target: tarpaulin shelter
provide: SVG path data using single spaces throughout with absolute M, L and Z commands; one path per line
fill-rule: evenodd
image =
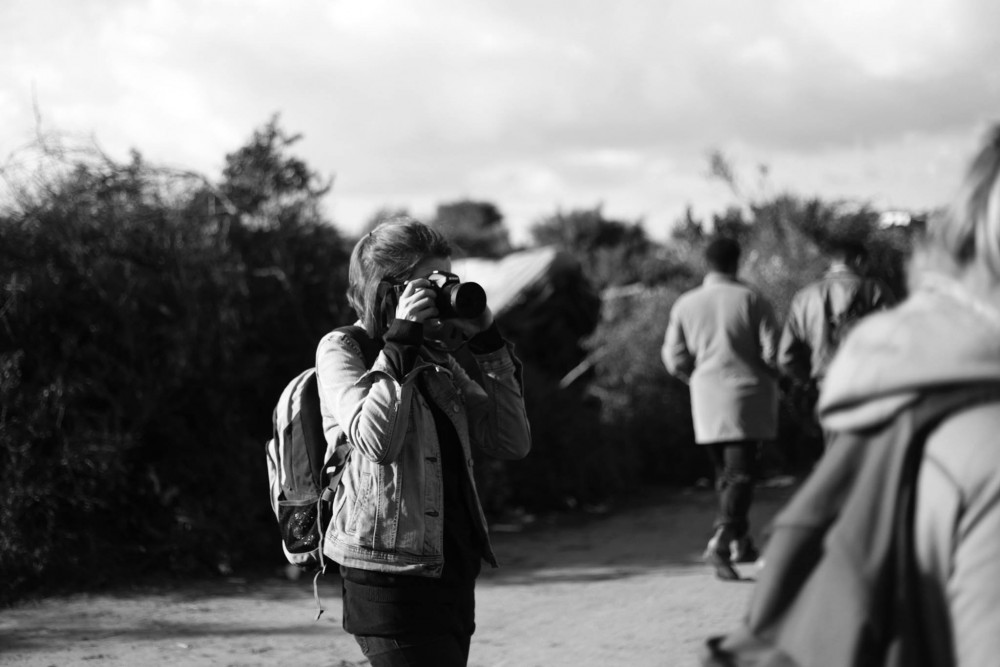
M 600 318 L 600 298 L 582 272 L 579 262 L 570 254 L 553 246 L 546 246 L 513 253 L 500 259 L 465 258 L 453 260 L 453 271 L 464 281 L 477 282 L 485 289 L 488 302 L 505 336 L 514 342 L 521 356 L 538 367 L 560 375 L 572 368 L 583 356 L 579 341 L 594 330 Z

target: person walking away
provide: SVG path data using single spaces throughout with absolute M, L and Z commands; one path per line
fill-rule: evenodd
M 498 459 L 520 459 L 528 454 L 531 442 L 523 398 L 521 367 L 510 344 L 503 340 L 488 304 L 474 317 L 446 316 L 440 295 L 442 281 L 453 286 L 459 281 L 451 272 L 451 246 L 438 232 L 405 215 L 378 226 L 357 243 L 350 258 L 348 298 L 367 334 L 381 349 L 370 370 L 352 337 L 335 331 L 324 337 L 317 347 L 317 375 L 325 433 L 330 448 L 345 439 L 352 445 L 325 540 L 325 554 L 339 563 L 343 586 L 343 629 L 352 634 L 372 666 L 419 665 L 449 667 L 466 665 L 475 624 L 474 586 L 483 560 L 497 567 L 473 475 L 473 448 Z M 482 372 L 482 385 L 470 379 L 442 341 L 453 341 L 456 329 L 469 337 L 467 345 Z
M 760 294 L 737 279 L 741 248 L 735 240 L 721 237 L 709 243 L 704 254 L 709 270 L 702 285 L 680 296 L 672 308 L 660 355 L 668 372 L 690 385 L 692 414 L 696 444 L 704 446 L 715 468 L 718 509 L 704 558 L 724 581 L 740 579 L 733 562 L 754 562 L 758 553 L 749 533 L 749 513 L 758 472 L 761 443 L 776 437 L 778 400 L 776 358 L 778 330 L 772 307 Z
M 800 403 L 801 418 L 812 424 L 815 433 L 816 423 L 815 404 L 829 365 L 842 341 L 857 322 L 869 313 L 888 308 L 894 304 L 894 298 L 890 290 L 879 280 L 863 276 L 862 269 L 866 256 L 864 247 L 854 241 L 840 239 L 832 241 L 829 248 L 831 257 L 828 270 L 822 277 L 799 290 L 793 297 L 782 333 L 778 351 L 778 366 L 795 394 L 804 398 Z

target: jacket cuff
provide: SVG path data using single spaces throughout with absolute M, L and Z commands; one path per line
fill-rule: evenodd
M 489 328 L 474 335 L 469 341 L 469 347 L 472 352 L 476 354 L 487 354 L 498 351 L 505 346 L 505 342 L 500 333 L 495 320 Z
M 419 350 L 423 342 L 423 324 L 397 318 L 393 321 L 385 335 L 385 345 L 383 353 L 388 363 L 395 373 L 397 380 L 402 380 L 412 369 L 416 362 Z

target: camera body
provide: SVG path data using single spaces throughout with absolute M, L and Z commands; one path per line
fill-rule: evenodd
M 472 319 L 481 315 L 486 307 L 486 294 L 482 287 L 474 282 L 468 282 L 462 283 L 457 275 L 434 270 L 427 278 L 430 282 L 435 293 L 435 304 L 442 319 L 458 318 L 465 319 Z
M 480 316 L 485 309 L 487 300 L 484 289 L 476 282 L 461 282 L 458 276 L 454 274 L 440 271 L 433 271 L 425 278 L 431 282 L 430 288 L 435 292 L 435 304 L 441 319 L 473 319 Z M 406 284 L 396 285 L 397 295 L 401 294 Z

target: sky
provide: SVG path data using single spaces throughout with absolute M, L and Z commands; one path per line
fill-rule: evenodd
M 152 163 L 192 170 L 218 181 L 226 154 L 239 148 L 277 113 L 284 131 L 303 135 L 292 152 L 334 183 L 324 208 L 337 227 L 354 234 L 382 207 L 403 208 L 427 220 L 440 204 L 468 198 L 498 206 L 515 240 L 526 240 L 531 225 L 553 213 L 600 206 L 608 217 L 643 224 L 652 238 L 664 239 L 688 206 L 702 218 L 733 204 L 780 193 L 870 204 L 881 209 L 924 209 L 944 204 L 955 188 L 965 162 L 990 121 L 1000 118 L 1000 3 L 986 0 L 194 0 L 3 0 L 0 8 L 0 164 L 21 152 L 40 129 L 94 142 L 112 157 L 125 159 L 134 148 Z M 738 174 L 738 193 L 709 175 L 708 154 L 721 150 Z

